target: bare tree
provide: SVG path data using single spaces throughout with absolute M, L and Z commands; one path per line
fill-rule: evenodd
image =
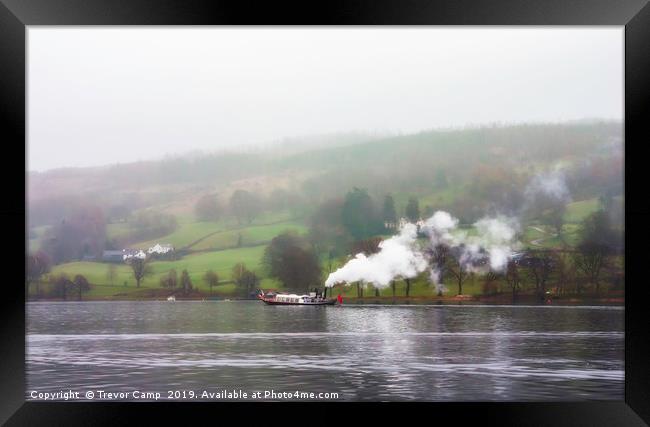
M 237 219 L 239 224 L 245 223 L 250 224 L 253 220 L 262 210 L 261 202 L 257 196 L 245 190 L 237 190 L 231 195 L 230 202 L 230 209 Z
M 608 215 L 605 211 L 601 210 L 593 213 L 584 220 L 580 228 L 581 242 L 578 246 L 577 251 L 574 257 L 574 263 L 577 269 L 586 276 L 588 281 L 596 287 L 596 292 L 599 292 L 599 281 L 602 270 L 606 263 L 608 255 L 615 252 L 622 242 L 619 235 L 612 229 Z
M 243 263 L 239 263 L 233 266 L 232 273 L 232 279 L 235 283 L 235 284 L 241 288 L 247 297 L 251 294 L 253 288 L 259 285 L 260 280 L 255 273 L 247 269 Z
M 498 293 L 498 281 L 501 276 L 501 274 L 497 272 L 489 270 L 484 276 L 483 279 L 484 279 L 483 284 L 483 295 L 494 295 Z
M 175 269 L 171 269 L 165 276 L 161 277 L 160 282 L 161 286 L 167 288 L 171 290 L 175 290 L 178 284 L 178 278 L 177 273 Z
M 79 274 L 75 276 L 73 280 L 73 284 L 75 289 L 78 293 L 78 298 L 80 302 L 82 299 L 82 293 L 90 290 L 91 286 L 87 279 L 82 275 Z
M 449 255 L 449 250 L 448 246 L 441 244 L 437 244 L 436 246 L 427 250 L 428 257 L 430 260 L 431 268 L 437 272 L 439 281 L 443 281 L 447 267 Z M 438 296 L 442 296 L 442 287 L 438 287 Z
M 188 272 L 185 268 L 181 274 L 180 282 L 180 286 L 184 295 L 188 294 L 192 291 L 193 285 L 190 277 Z
M 608 253 L 606 246 L 591 242 L 587 242 L 578 246 L 577 251 L 574 255 L 574 264 L 577 269 L 584 274 L 588 281 L 596 287 L 596 292 L 599 292 L 599 281 L 602 270 L 606 263 L 606 257 Z
M 48 255 L 45 252 L 39 251 L 27 256 L 27 279 L 28 287 L 30 283 L 36 283 L 36 298 L 40 297 L 40 288 L 39 283 L 42 276 L 50 271 L 51 265 L 51 261 Z M 27 295 L 29 292 L 27 288 Z
M 406 297 L 409 297 L 410 295 L 410 289 L 411 283 L 410 278 L 406 278 L 404 279 L 406 284 L 405 293 Z
M 462 295 L 462 284 L 470 274 L 467 270 L 467 266 L 462 259 L 463 257 L 464 246 L 460 245 L 459 247 L 454 247 L 449 250 L 449 256 L 447 256 L 446 269 L 455 279 L 458 285 L 458 295 Z
M 212 294 L 212 291 L 213 287 L 218 285 L 219 280 L 219 276 L 213 270 L 209 270 L 205 273 L 204 277 L 204 281 L 209 285 L 210 294 Z
M 551 273 L 556 265 L 556 260 L 553 251 L 549 250 L 538 250 L 534 251 L 530 251 L 524 259 L 520 263 L 528 269 L 529 277 L 534 280 L 536 293 L 540 299 L 543 299 L 546 293 L 546 285 L 550 277 Z
M 576 272 L 575 263 L 571 261 L 573 253 L 566 249 L 565 249 L 556 253 L 556 269 L 557 287 L 559 293 L 564 293 L 568 284 L 574 282 L 576 278 Z
M 140 283 L 148 276 L 152 275 L 152 271 L 147 258 L 132 257 L 128 261 L 133 273 L 134 277 L 136 281 L 136 287 L 140 287 Z
M 55 296 L 61 297 L 63 300 L 67 300 L 67 293 L 74 285 L 73 283 L 65 273 L 60 273 L 59 275 L 50 275 L 50 281 Z
M 111 285 L 114 285 L 114 281 L 117 277 L 118 272 L 117 271 L 117 267 L 116 265 L 111 263 L 108 266 L 106 275 Z
M 520 288 L 521 282 L 521 277 L 519 273 L 519 268 L 517 260 L 510 260 L 507 265 L 505 276 L 505 280 L 512 292 L 512 298 L 513 302 L 516 300 L 517 294 Z

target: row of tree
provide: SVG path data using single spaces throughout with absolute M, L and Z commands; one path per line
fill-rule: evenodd
M 73 298 L 80 301 L 82 300 L 82 295 L 91 290 L 91 285 L 84 275 L 77 274 L 71 279 L 66 273 L 60 273 L 55 275 L 50 275 L 48 279 L 49 289 L 46 293 L 45 289 L 41 289 L 39 281 L 34 281 L 35 285 L 34 290 L 34 297 L 38 299 L 45 295 L 66 300 Z

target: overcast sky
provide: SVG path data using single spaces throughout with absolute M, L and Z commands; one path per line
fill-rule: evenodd
M 69 166 L 89 166 L 158 158 L 197 149 L 209 151 L 264 144 L 287 137 L 351 131 L 411 132 L 440 127 L 531 121 L 558 121 L 588 118 L 623 119 L 623 27 L 561 28 L 438 27 L 346 28 L 271 28 L 267 27 L 225 28 L 29 27 L 28 32 L 28 170 L 41 170 Z

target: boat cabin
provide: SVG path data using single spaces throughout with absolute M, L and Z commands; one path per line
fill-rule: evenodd
M 274 297 L 277 302 L 293 303 L 301 303 L 303 302 L 303 298 L 304 297 L 293 294 L 278 294 Z

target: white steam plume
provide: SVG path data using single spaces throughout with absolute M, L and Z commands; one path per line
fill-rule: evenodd
M 555 169 L 547 173 L 540 173 L 534 176 L 526 187 L 524 194 L 528 203 L 532 202 L 540 195 L 556 200 L 567 202 L 571 201 L 570 192 L 566 183 L 566 178 L 564 173 L 561 169 L 556 167 Z
M 428 267 L 427 261 L 423 254 L 417 247 L 417 228 L 414 224 L 408 223 L 403 226 L 399 234 L 381 242 L 378 253 L 366 256 L 362 253 L 357 254 L 355 258 L 351 260 L 342 267 L 331 273 L 325 283 L 326 286 L 331 287 L 338 283 L 348 283 L 359 282 L 370 283 L 379 288 L 387 288 L 391 281 L 397 278 L 411 278 L 416 276 Z
M 324 284 L 329 287 L 339 283 L 349 284 L 356 282 L 370 283 L 380 288 L 388 287 L 391 281 L 396 279 L 413 278 L 430 267 L 430 277 L 439 292 L 447 290 L 441 282 L 441 266 L 437 265 L 436 250 L 445 247 L 450 256 L 457 256 L 463 269 L 476 272 L 488 270 L 503 271 L 518 245 L 515 238 L 519 223 L 513 218 L 501 216 L 492 218 L 486 217 L 473 224 L 475 233 L 470 234 L 463 230 L 458 230 L 458 220 L 447 212 L 438 211 L 422 224 L 419 231 L 429 237 L 430 249 L 426 254 L 417 244 L 418 229 L 415 224 L 408 223 L 401 229 L 400 234 L 383 241 L 379 244 L 380 252 L 367 256 L 361 253 L 330 275 Z

